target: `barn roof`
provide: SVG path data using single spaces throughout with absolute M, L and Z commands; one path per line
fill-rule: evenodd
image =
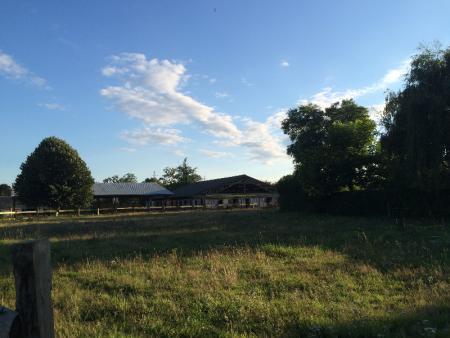
M 162 195 L 172 195 L 173 193 L 160 185 L 155 183 L 95 183 L 93 186 L 93 192 L 94 196 L 139 196 Z
M 268 191 L 275 190 L 266 183 L 253 178 L 244 174 L 245 175 L 240 175 L 222 178 L 202 181 L 183 186 L 178 188 L 174 190 L 174 196 L 189 196 L 202 195 L 210 193 L 215 193 L 220 192 L 230 186 L 234 184 L 242 182 L 249 183 L 257 183 L 257 184 L 265 187 Z

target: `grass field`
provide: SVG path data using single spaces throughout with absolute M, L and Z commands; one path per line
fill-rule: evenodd
M 0 304 L 14 308 L 13 280 L 9 259 L 9 246 L 16 241 L 49 236 L 52 248 L 54 312 L 58 337 L 190 337 L 257 337 L 271 336 L 314 337 L 450 337 L 450 225 L 429 221 L 408 221 L 406 228 L 399 228 L 391 220 L 306 215 L 271 211 L 200 211 L 113 219 L 108 217 L 61 221 L 49 220 L 42 224 L 21 223 L 5 223 L 0 226 Z

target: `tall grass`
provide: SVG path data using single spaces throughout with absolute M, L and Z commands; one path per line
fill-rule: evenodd
M 36 224 L 20 224 L 8 223 L 0 226 L 0 304 L 14 307 L 14 290 L 8 252 L 10 244 L 21 240 L 48 236 L 52 241 L 53 281 L 53 299 L 58 337 L 188 337 L 267 337 L 271 336 L 314 337 L 450 337 L 450 230 L 449 225 L 430 221 L 410 221 L 405 229 L 397 227 L 391 220 L 307 215 L 269 211 L 202 212 L 198 212 L 140 217 L 87 219 Z

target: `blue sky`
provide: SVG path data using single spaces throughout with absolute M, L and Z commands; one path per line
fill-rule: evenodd
M 450 1 L 436 1 L 161 1 L 15 1 L 3 0 L 0 4 L 0 82 L 1 151 L 0 183 L 12 183 L 19 172 L 20 165 L 43 137 L 60 136 L 77 149 L 97 180 L 116 174 L 135 173 L 139 179 L 161 174 L 164 167 L 179 164 L 185 155 L 206 179 L 244 173 L 262 179 L 275 180 L 292 171 L 292 161 L 285 155 L 286 139 L 280 131 L 279 124 L 286 110 L 303 102 L 312 102 L 325 106 L 336 100 L 353 97 L 359 103 L 369 107 L 374 117 L 382 107 L 385 89 L 398 89 L 411 57 L 420 44 L 438 40 L 445 46 L 450 45 Z

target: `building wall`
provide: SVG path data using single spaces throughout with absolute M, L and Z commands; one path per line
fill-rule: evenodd
M 223 198 L 207 197 L 201 198 L 189 199 L 187 198 L 168 201 L 168 205 L 186 206 L 191 205 L 205 205 L 206 208 L 220 208 L 243 207 L 273 207 L 277 206 L 278 199 L 276 195 L 271 196 L 251 197 L 246 198 L 242 197 L 232 198 L 234 197 Z

